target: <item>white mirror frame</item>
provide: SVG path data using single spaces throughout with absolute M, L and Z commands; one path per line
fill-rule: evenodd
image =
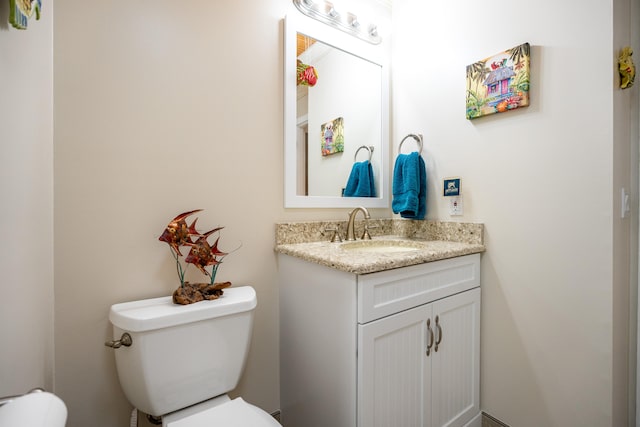
M 284 190 L 284 208 L 348 208 L 359 206 L 370 208 L 390 208 L 389 177 L 390 172 L 389 155 L 389 84 L 388 57 L 386 50 L 379 45 L 372 45 L 303 15 L 287 15 L 284 24 Z M 379 196 L 375 198 L 357 197 L 309 196 L 298 195 L 296 190 L 297 172 L 296 133 L 297 129 L 296 106 L 296 35 L 299 31 L 321 42 L 335 47 L 381 66 L 382 75 L 381 137 L 381 162 L 377 189 Z

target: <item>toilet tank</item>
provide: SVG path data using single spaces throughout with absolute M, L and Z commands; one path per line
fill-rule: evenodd
M 132 346 L 115 348 L 115 358 L 120 384 L 130 403 L 145 413 L 156 416 L 163 415 L 229 392 L 236 387 L 242 373 L 248 352 L 252 329 L 254 310 L 257 304 L 255 290 L 250 286 L 227 288 L 219 299 L 186 305 L 173 304 L 171 296 L 117 304 L 111 306 L 109 318 L 113 326 L 114 340 L 120 339 L 123 333 L 128 332 L 132 338 Z

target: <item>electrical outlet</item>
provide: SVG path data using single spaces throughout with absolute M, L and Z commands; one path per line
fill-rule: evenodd
M 463 215 L 463 202 L 462 195 L 458 195 L 460 196 L 456 196 L 448 197 L 449 201 L 449 212 L 451 216 L 459 216 Z

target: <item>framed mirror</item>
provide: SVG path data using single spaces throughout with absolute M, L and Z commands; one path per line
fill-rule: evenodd
M 284 166 L 285 208 L 333 208 L 363 206 L 369 208 L 389 208 L 389 97 L 388 54 L 382 46 L 370 44 L 303 15 L 285 17 L 284 32 Z M 370 161 L 373 184 L 370 192 L 353 191 L 353 181 L 349 178 L 366 159 Z M 310 80 L 298 85 L 298 71 L 311 65 Z

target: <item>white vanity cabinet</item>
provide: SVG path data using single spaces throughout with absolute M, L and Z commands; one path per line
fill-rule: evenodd
M 479 323 L 480 289 L 476 288 L 360 326 L 358 333 L 358 426 L 463 426 L 479 414 L 478 392 L 479 378 Z
M 479 387 L 480 313 L 480 255 L 476 254 L 368 274 L 348 273 L 281 254 L 279 258 L 280 290 L 281 415 L 284 427 L 471 427 L 480 426 Z

